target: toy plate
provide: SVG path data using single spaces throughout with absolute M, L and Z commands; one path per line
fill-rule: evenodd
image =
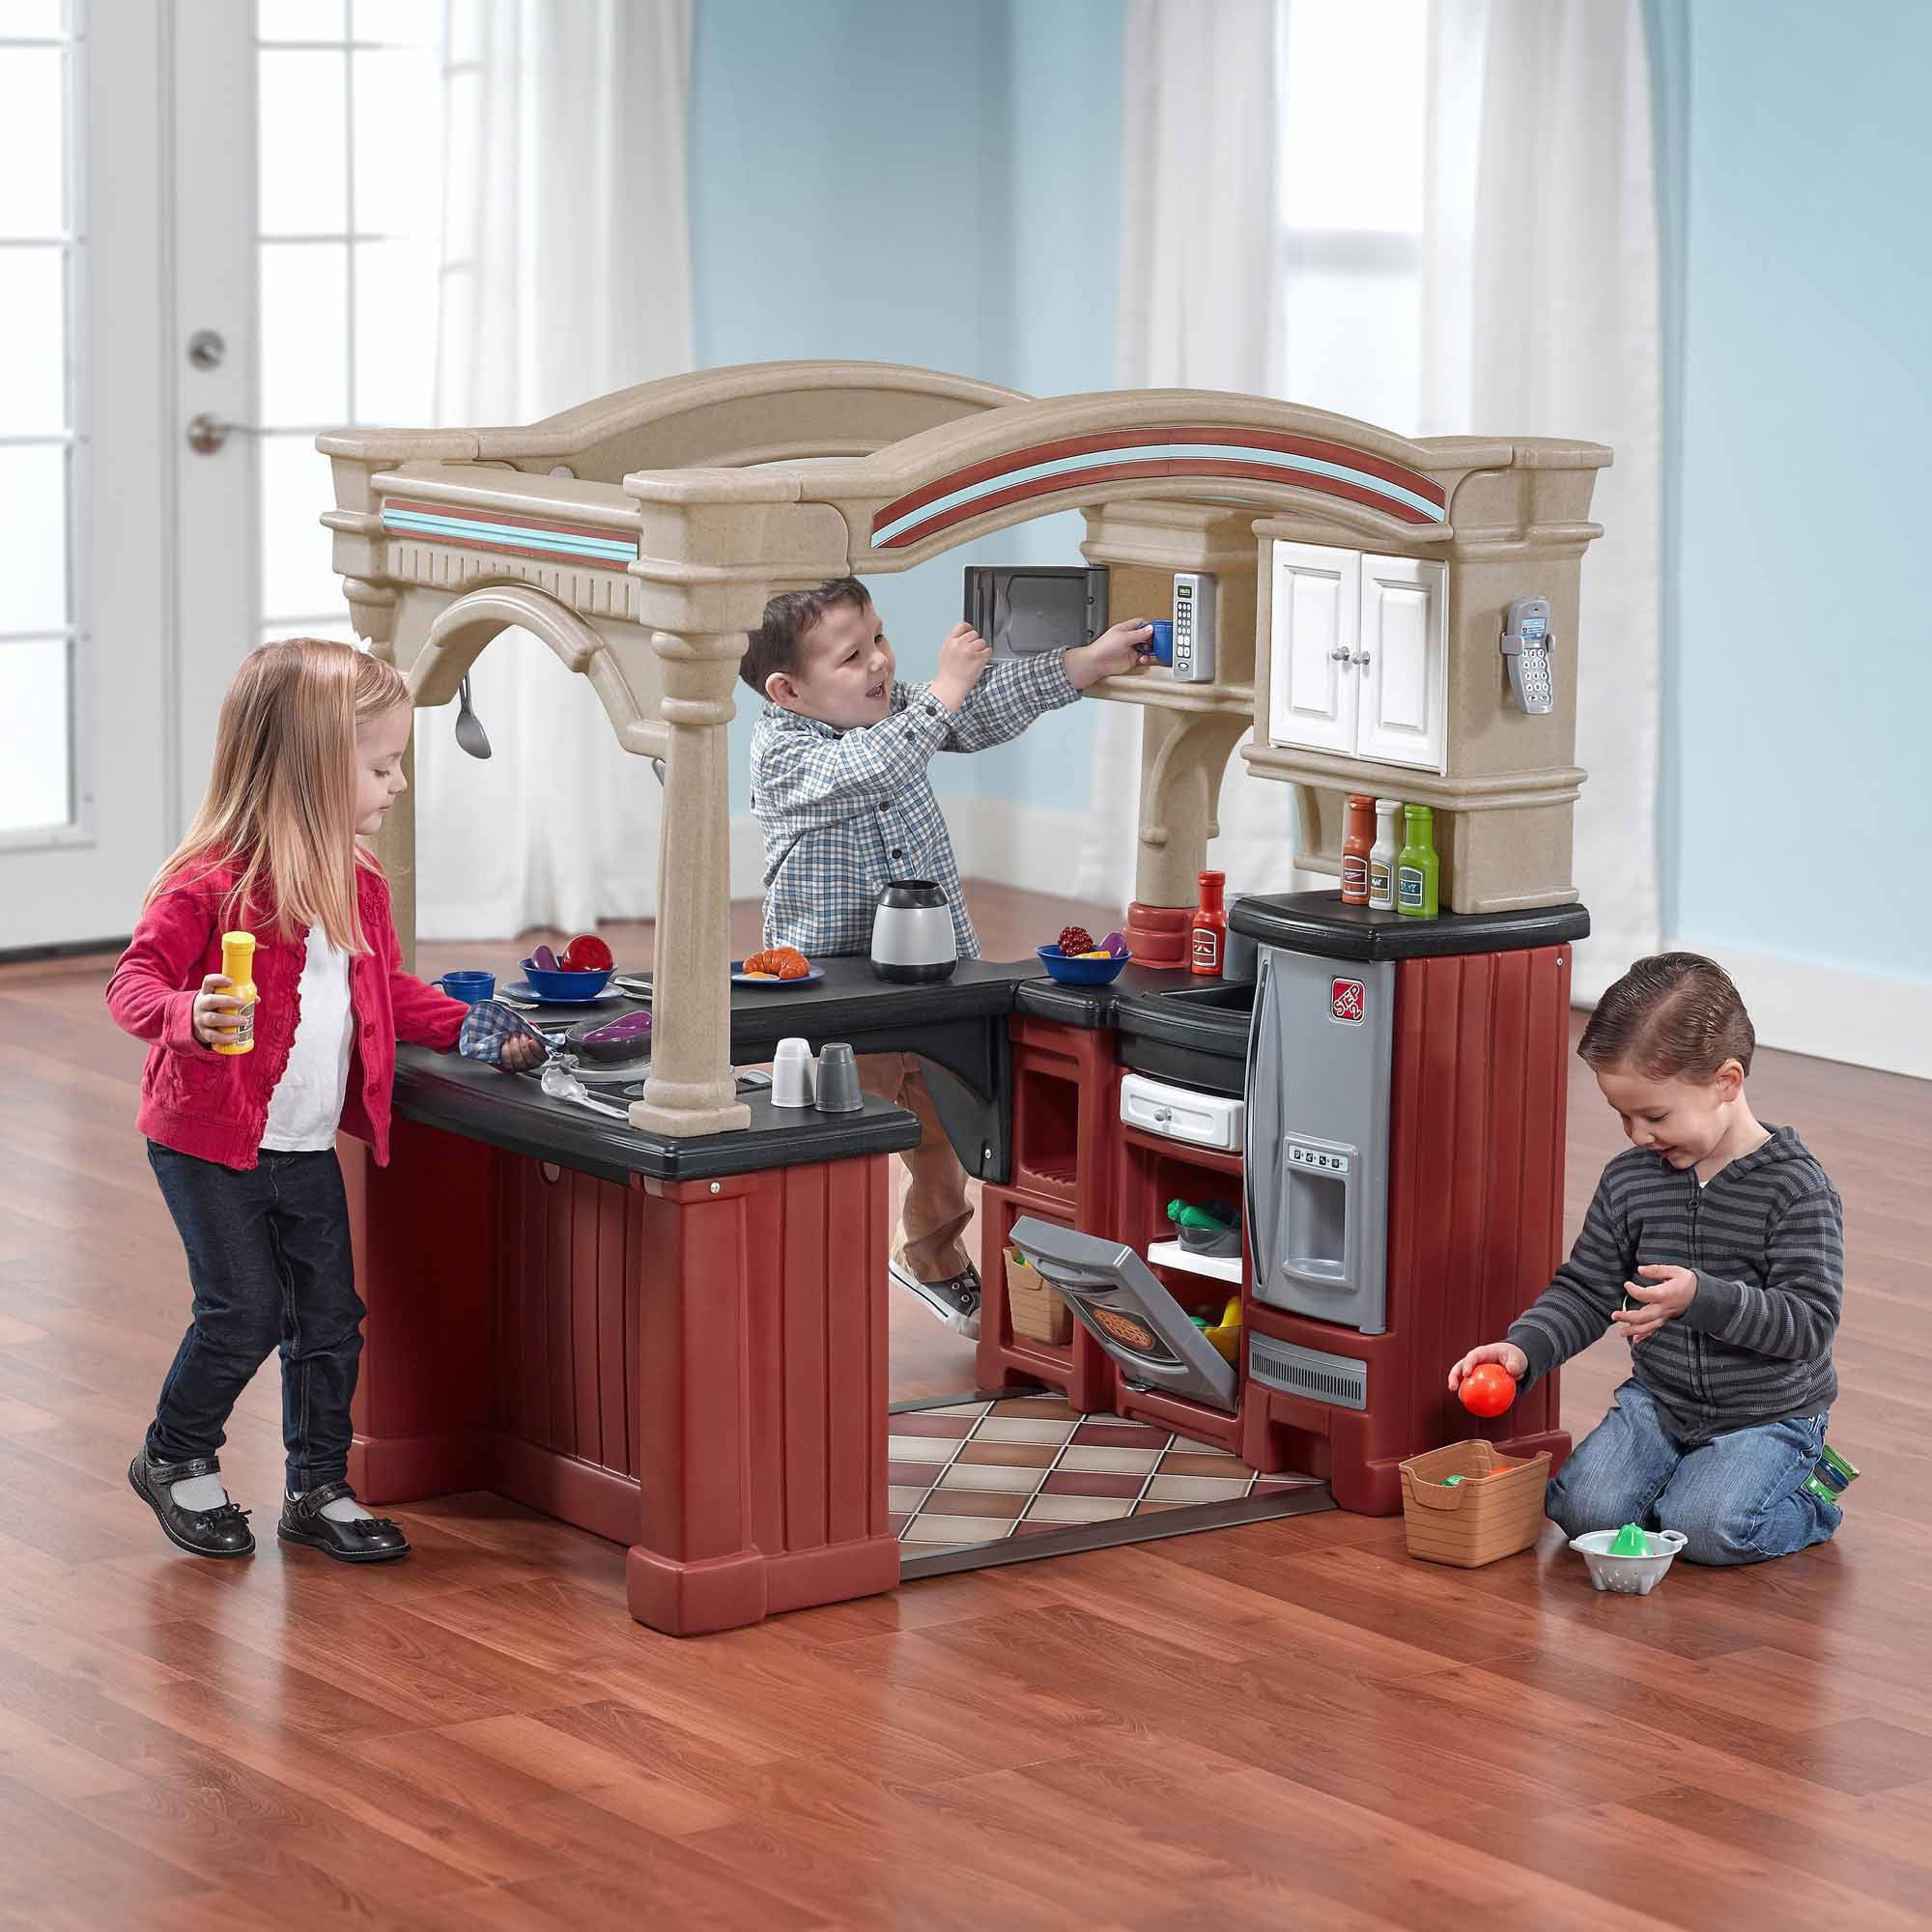
M 820 981 L 825 976 L 822 969 L 812 966 L 804 977 L 788 980 L 780 980 L 771 976 L 751 975 L 743 971 L 741 962 L 732 962 L 731 980 L 735 984 L 768 989 L 786 990 Z
M 586 999 L 574 998 L 562 999 L 543 995 L 535 991 L 526 980 L 517 980 L 502 987 L 501 992 L 509 1000 L 545 1007 L 577 1008 L 622 1003 L 627 996 L 611 986 Z

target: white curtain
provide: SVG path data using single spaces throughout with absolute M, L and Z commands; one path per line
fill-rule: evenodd
M 1577 952 L 1576 985 L 1588 998 L 1659 939 L 1655 828 L 1660 513 L 1660 370 L 1657 233 L 1642 0 L 1434 0 L 1429 10 L 1428 142 L 1420 257 L 1420 421 L 1384 425 L 1420 434 L 1558 435 L 1604 440 L 1617 452 L 1614 468 L 1600 473 L 1592 514 L 1607 531 L 1583 562 L 1583 639 L 1558 641 L 1558 671 L 1578 678 L 1578 762 L 1591 774 L 1576 814 L 1576 875 L 1597 935 Z M 1122 386 L 1201 386 L 1277 394 L 1296 308 L 1284 272 L 1278 181 L 1277 22 L 1298 0 L 1132 0 L 1126 25 L 1119 379 Z M 1111 802 L 1137 794 L 1139 716 L 1129 707 L 1106 705 L 1095 734 L 1093 820 L 1080 887 L 1084 895 L 1122 902 L 1132 892 L 1133 830 Z M 1208 850 L 1236 889 L 1277 891 L 1317 880 L 1293 876 L 1289 788 L 1249 779 L 1236 753 L 1224 789 L 1221 837 Z M 1373 59 L 1331 77 L 1359 96 L 1361 126 L 1372 128 L 1379 105 Z M 1293 399 L 1330 408 L 1332 390 Z
M 1279 380 L 1282 285 L 1277 215 L 1276 0 L 1130 0 L 1124 54 L 1122 256 L 1117 365 L 1119 386 L 1219 389 L 1249 394 L 1274 394 Z M 1101 703 L 1094 738 L 1092 810 L 1079 881 L 1079 894 L 1123 907 L 1133 893 L 1135 822 L 1118 802 L 1138 797 L 1141 710 L 1124 704 Z M 1220 836 L 1208 844 L 1208 865 L 1223 868 L 1236 891 L 1279 892 L 1293 885 L 1293 794 L 1287 785 L 1252 781 L 1237 753 L 1231 757 L 1220 802 Z
M 438 421 L 462 426 L 527 422 L 634 384 L 687 370 L 693 365 L 684 163 L 692 0 L 448 0 L 444 29 L 445 195 L 438 347 Z M 422 713 L 417 729 L 418 929 L 425 937 L 501 937 L 540 924 L 580 930 L 605 919 L 654 915 L 661 795 L 645 759 L 621 752 L 592 688 L 526 633 L 509 631 L 487 647 L 472 675 L 472 703 L 490 737 L 493 758 L 479 763 L 453 743 L 454 708 Z
M 1434 0 L 1431 34 L 1430 142 L 1422 264 L 1422 432 L 1571 436 L 1604 441 L 1616 452 L 1613 467 L 1599 473 L 1590 515 L 1605 530 L 1582 560 L 1581 638 L 1557 640 L 1557 674 L 1577 677 L 1577 761 L 1590 775 L 1575 813 L 1575 878 L 1593 918 L 1593 938 L 1577 948 L 1575 986 L 1591 1000 L 1635 957 L 1660 944 L 1657 830 L 1662 426 L 1658 230 L 1648 58 L 1639 0 Z

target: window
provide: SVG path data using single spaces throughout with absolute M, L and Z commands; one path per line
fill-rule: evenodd
M 258 0 L 260 399 L 261 636 L 354 636 L 319 517 L 334 504 L 328 468 L 312 447 L 319 431 L 350 424 L 422 425 L 432 413 L 442 159 L 436 28 L 441 0 Z
M 1279 37 L 1280 185 L 1285 297 L 1285 394 L 1405 434 L 1415 434 L 1420 412 L 1420 268 L 1424 198 L 1428 0 L 1284 0 Z
M 86 424 L 76 374 L 85 321 L 85 252 L 76 119 L 84 28 L 80 0 L 13 0 L 0 19 L 0 312 L 6 319 L 6 354 L 0 357 L 0 523 L 6 562 L 0 573 L 0 712 L 7 750 L 0 761 L 0 837 L 70 826 L 75 818 L 75 660 L 85 641 L 77 587 L 84 578 L 73 554 L 81 526 L 75 506 L 85 482 Z

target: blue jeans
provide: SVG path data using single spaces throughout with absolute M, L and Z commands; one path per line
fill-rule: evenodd
M 1545 1511 L 1571 1537 L 1634 1522 L 1647 1529 L 1678 1529 L 1688 1538 L 1683 1553 L 1688 1560 L 1716 1565 L 1745 1564 L 1789 1554 L 1830 1539 L 1844 1518 L 1841 1508 L 1816 1498 L 1801 1487 L 1820 1459 L 1829 1416 L 1824 1414 L 1728 1432 L 1705 1444 L 1688 1447 L 1670 1435 L 1649 1392 L 1634 1378 L 1621 1386 L 1605 1420 L 1582 1440 L 1548 1487 Z
M 150 1143 L 149 1159 L 186 1250 L 194 1315 L 164 1381 L 146 1445 L 151 1461 L 164 1464 L 215 1454 L 225 1439 L 225 1423 L 243 1389 L 269 1355 L 280 1349 L 287 1488 L 296 1493 L 345 1477 L 352 1435 L 351 1402 L 357 1377 L 364 1305 L 355 1293 L 347 1203 L 334 1151 L 297 1152 L 261 1151 L 255 1170 L 232 1169 Z

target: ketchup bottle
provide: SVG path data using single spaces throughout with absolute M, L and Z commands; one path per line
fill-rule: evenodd
M 1341 899 L 1344 904 L 1366 906 L 1369 902 L 1369 864 L 1376 834 L 1376 804 L 1373 797 L 1350 793 L 1347 797 L 1347 820 L 1341 858 Z
M 1222 974 L 1226 951 L 1227 921 L 1223 903 L 1225 874 L 1219 870 L 1203 870 L 1198 875 L 1200 901 L 1190 929 L 1190 966 L 1193 974 L 1217 978 Z

